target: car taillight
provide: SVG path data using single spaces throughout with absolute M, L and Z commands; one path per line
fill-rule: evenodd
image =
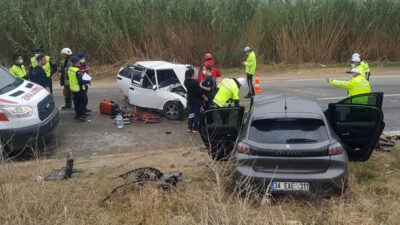
M 251 154 L 250 153 L 250 148 L 248 144 L 241 142 L 240 143 L 239 141 L 238 146 L 237 148 L 239 153 Z
M 334 155 L 341 154 L 343 152 L 343 148 L 341 144 L 339 143 L 333 143 L 335 144 L 331 144 L 329 147 L 328 155 L 329 154 L 330 155 Z
M 0 110 L 0 121 L 9 121 L 7 115 L 3 112 Z

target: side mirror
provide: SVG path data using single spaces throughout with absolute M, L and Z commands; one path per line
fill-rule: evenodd
M 155 85 L 153 85 L 152 89 L 155 90 L 157 89 L 157 86 Z

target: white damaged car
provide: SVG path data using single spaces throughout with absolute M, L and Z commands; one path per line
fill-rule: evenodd
M 186 95 L 187 91 L 184 85 L 185 73 L 188 68 L 192 68 L 192 65 L 177 64 L 161 61 L 143 61 L 120 68 L 117 77 L 117 81 L 121 88 L 125 96 L 128 100 L 129 104 L 141 107 L 155 109 L 163 111 L 165 118 L 172 120 L 177 120 L 184 117 L 187 105 Z

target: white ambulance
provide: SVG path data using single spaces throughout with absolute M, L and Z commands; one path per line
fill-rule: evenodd
M 59 119 L 59 115 L 53 97 L 44 88 L 39 85 L 17 77 L 11 74 L 8 70 L 1 66 L 0 67 L 0 139 L 1 151 L 6 147 L 11 150 L 19 150 L 24 148 L 35 142 L 35 140 L 42 140 L 57 126 Z

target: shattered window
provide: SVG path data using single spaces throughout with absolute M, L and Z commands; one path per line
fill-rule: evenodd
M 157 75 L 159 89 L 160 88 L 166 87 L 173 84 L 180 83 L 178 78 L 174 71 L 171 69 L 167 70 L 157 70 Z

